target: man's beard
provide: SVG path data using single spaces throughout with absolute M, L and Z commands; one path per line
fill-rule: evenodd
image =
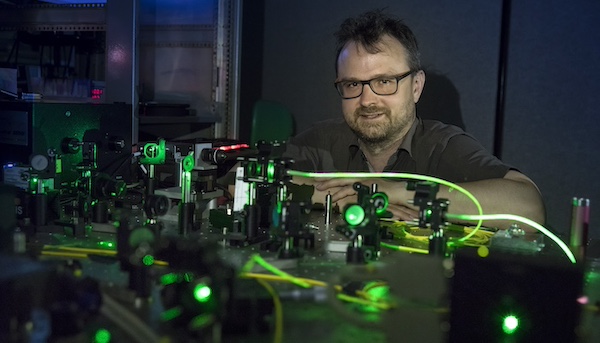
M 394 136 L 395 131 L 400 129 L 397 124 L 392 121 L 391 113 L 390 109 L 383 107 L 358 107 L 355 111 L 351 122 L 348 123 L 352 131 L 364 142 L 370 144 L 379 144 L 385 142 Z M 368 115 L 374 113 L 378 113 L 386 118 L 384 121 L 380 120 L 374 123 L 366 123 L 363 121 L 359 121 L 362 115 Z
M 414 108 L 410 109 L 409 105 L 393 115 L 388 107 L 358 107 L 353 114 L 351 122 L 347 120 L 348 124 L 351 129 L 358 137 L 361 141 L 375 151 L 386 148 L 398 141 L 405 135 L 413 121 L 415 117 Z M 366 115 L 372 113 L 378 113 L 383 116 L 387 120 L 379 120 L 374 123 L 366 123 L 363 121 L 359 121 L 361 114 Z

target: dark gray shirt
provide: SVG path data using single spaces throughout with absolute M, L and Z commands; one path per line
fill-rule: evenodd
M 436 121 L 417 118 L 396 154 L 391 157 L 384 171 L 410 173 L 432 176 L 454 182 L 463 182 L 504 177 L 510 168 L 490 153 L 473 137 L 457 127 Z M 312 127 L 289 140 L 284 156 L 294 158 L 292 169 L 303 171 L 322 172 L 369 172 L 369 167 L 365 157 L 358 145 L 358 138 L 351 130 L 343 119 L 320 121 Z

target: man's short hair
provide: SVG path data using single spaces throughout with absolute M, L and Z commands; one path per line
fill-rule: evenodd
M 416 71 L 421 69 L 420 58 L 420 54 L 416 38 L 411 30 L 402 20 L 387 14 L 382 10 L 372 10 L 359 15 L 355 17 L 348 18 L 343 21 L 335 35 L 337 39 L 337 50 L 335 63 L 337 75 L 337 64 L 341 51 L 348 42 L 355 42 L 361 45 L 368 52 L 373 54 L 380 51 L 378 44 L 384 35 L 389 35 L 395 38 L 404 46 L 408 53 L 408 63 L 411 70 Z

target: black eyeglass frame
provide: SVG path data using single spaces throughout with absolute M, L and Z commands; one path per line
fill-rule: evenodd
M 374 78 L 369 80 L 363 81 L 359 80 L 345 81 L 338 81 L 333 84 L 341 98 L 346 100 L 349 99 L 354 99 L 360 97 L 364 91 L 364 85 L 368 85 L 374 93 L 380 96 L 386 96 L 396 94 L 398 90 L 398 85 L 400 81 L 407 77 L 416 71 L 410 70 L 408 72 L 398 75 L 388 77 L 396 79 L 396 89 L 393 93 L 387 94 L 380 94 L 375 91 L 371 85 L 372 81 L 384 78 L 386 78 L 386 76 Z M 351 97 L 344 97 L 339 87 L 340 83 L 341 84 L 345 82 L 354 82 L 359 83 L 362 85 L 360 93 L 358 95 Z

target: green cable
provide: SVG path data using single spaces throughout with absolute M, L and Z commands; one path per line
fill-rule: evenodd
M 345 172 L 325 173 L 305 172 L 289 170 L 287 175 L 309 178 L 386 178 L 409 179 L 433 182 L 444 185 L 452 189 L 456 189 L 465 195 L 474 203 L 477 208 L 479 215 L 483 215 L 483 210 L 478 200 L 467 190 L 451 182 L 434 177 L 422 175 L 406 173 L 393 173 L 389 172 L 379 173 L 365 173 Z M 469 239 L 478 231 L 482 224 L 482 220 L 479 220 L 472 232 L 458 240 L 459 242 L 463 242 Z M 452 242 L 447 243 L 452 245 Z
M 524 217 L 519 216 L 510 214 L 500 214 L 478 215 L 462 215 L 446 214 L 449 219 L 465 220 L 469 221 L 480 220 L 512 220 L 521 222 L 533 227 L 548 237 L 558 245 L 568 257 L 572 263 L 576 264 L 576 259 L 575 257 L 567 245 L 559 238 L 547 229 L 541 225 L 531 220 Z

